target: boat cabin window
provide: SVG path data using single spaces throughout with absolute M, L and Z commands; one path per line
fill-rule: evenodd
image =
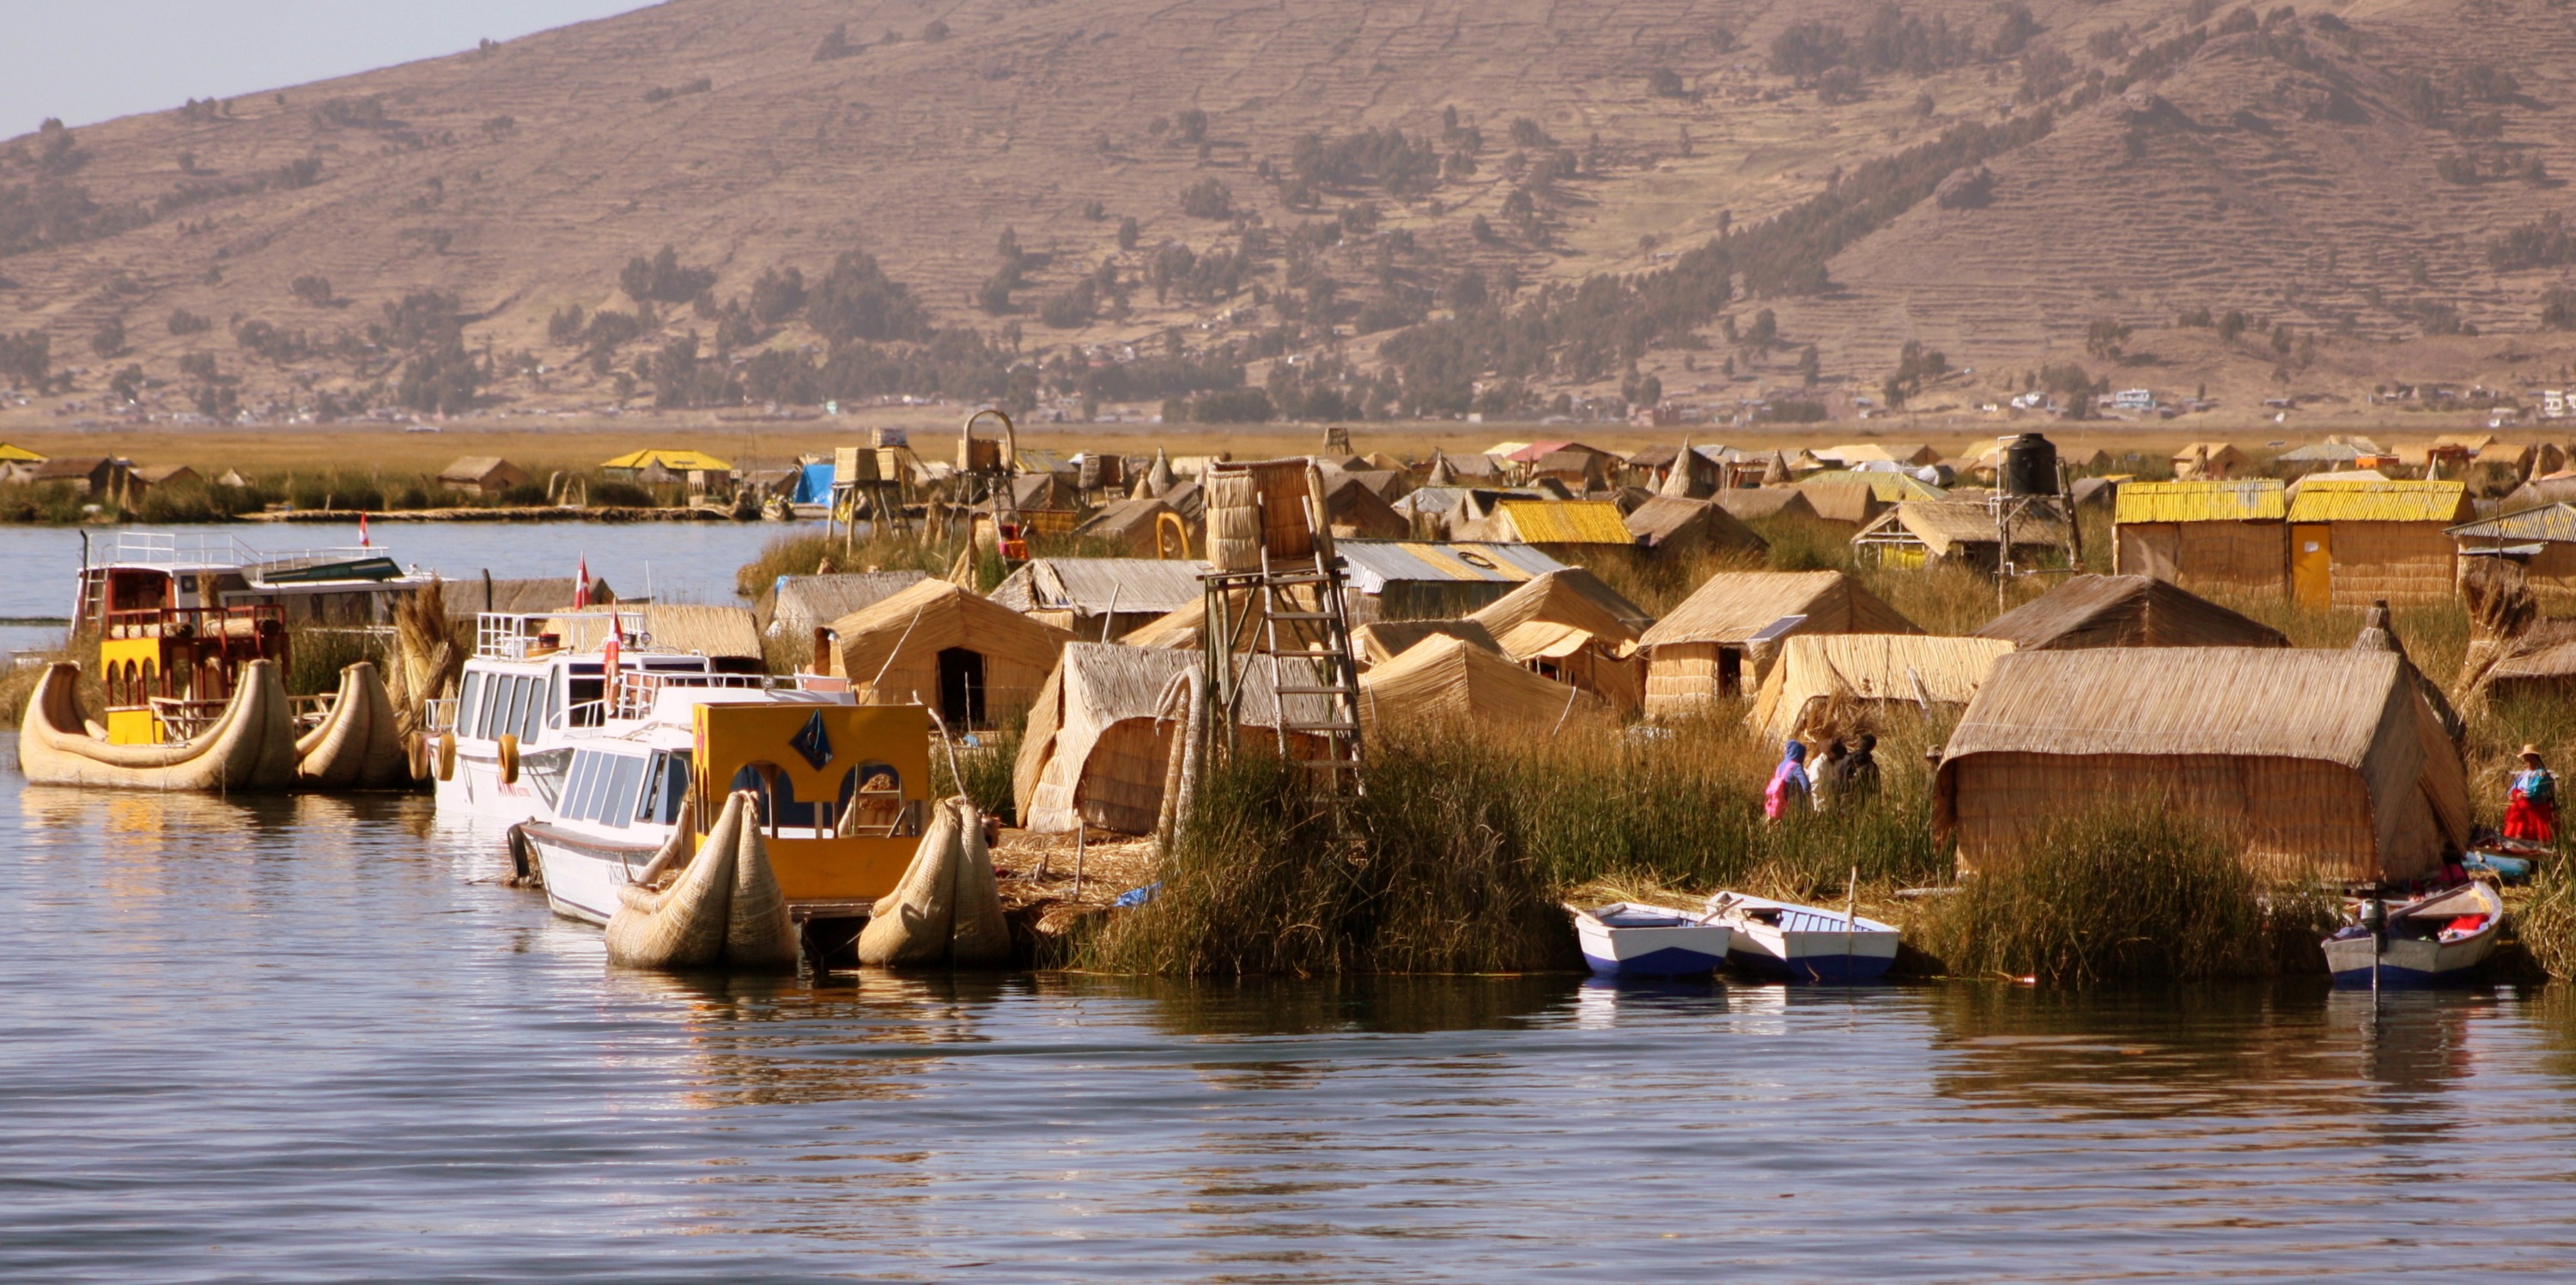
M 578 818 L 599 762 L 599 756 L 583 750 L 574 755 L 558 809 L 559 816 L 567 820 Z
M 465 675 L 457 705 L 455 732 L 461 737 L 471 737 L 475 735 L 475 719 L 484 676 L 480 671 L 468 671 Z
M 508 676 L 495 674 L 487 682 L 476 720 L 476 734 L 486 739 L 497 739 L 496 708 L 505 704 L 505 691 L 508 684 Z
M 647 775 L 646 793 L 638 819 L 649 823 L 676 824 L 691 783 L 690 761 L 686 755 L 664 752 L 655 755 Z
M 504 679 L 504 698 L 499 704 L 499 718 L 495 730 L 497 734 L 514 734 L 519 724 L 524 710 L 526 691 L 526 680 L 516 675 Z
M 613 756 L 610 780 L 596 817 L 600 824 L 619 827 L 627 826 L 636 819 L 638 794 L 643 783 L 646 759 L 640 756 Z
M 596 727 L 604 721 L 605 681 L 599 664 L 570 666 L 565 672 L 568 678 L 567 726 Z
M 526 711 L 521 722 L 519 736 L 524 743 L 537 740 L 548 723 L 555 692 L 554 676 L 550 673 L 542 679 L 532 677 L 526 680 L 531 689 Z

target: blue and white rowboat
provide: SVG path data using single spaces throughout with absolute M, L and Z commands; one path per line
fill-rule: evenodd
M 1615 903 L 1588 911 L 1570 905 L 1583 955 L 1594 974 L 1607 978 L 1667 978 L 1710 974 L 1727 961 L 1732 933 L 1727 926 L 1706 922 L 1703 916 L 1663 907 L 1630 903 Z
M 2472 882 L 2425 898 L 2388 906 L 2385 931 L 2378 941 L 2359 927 L 2348 927 L 2322 943 L 2336 987 L 2370 989 L 2375 966 L 2381 989 L 2411 989 L 2464 982 L 2493 953 L 2506 912 L 2500 895 L 2487 884 Z
M 1730 957 L 1735 965 L 1757 975 L 1799 983 L 1864 984 L 1880 981 L 1894 964 L 1901 932 L 1892 925 L 1836 911 L 1724 891 L 1709 899 L 1707 919 L 1733 928 Z

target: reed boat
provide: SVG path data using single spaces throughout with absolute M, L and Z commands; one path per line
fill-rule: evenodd
M 1757 976 L 1814 984 L 1865 984 L 1880 981 L 1894 964 L 1901 932 L 1892 925 L 1833 910 L 1722 891 L 1707 901 L 1707 919 L 1731 927 L 1730 962 Z
M 619 710 L 610 696 L 611 676 L 637 675 L 676 682 L 762 686 L 769 680 L 759 674 L 723 674 L 713 658 L 661 647 L 652 640 L 642 613 L 587 609 L 548 614 L 484 613 L 478 616 L 475 650 L 464 664 L 457 696 L 430 702 L 421 755 L 430 767 L 438 811 L 505 826 L 535 819 L 551 806 L 566 780 L 574 742 L 593 736 L 610 721 L 642 712 L 640 706 Z M 641 684 L 618 689 L 632 703 L 650 704 Z
M 296 762 L 290 705 L 276 660 L 261 658 L 242 663 L 219 713 L 186 736 L 165 734 L 120 738 L 110 726 L 93 717 L 79 690 L 80 666 L 56 662 L 41 679 L 23 719 L 18 749 L 21 770 L 31 784 L 173 791 L 250 791 L 288 788 L 295 782 Z M 110 710 L 108 718 L 132 726 L 132 710 Z M 124 679 L 121 674 L 110 680 L 110 693 L 117 693 Z
M 309 716 L 298 714 L 295 746 L 297 783 L 304 788 L 404 788 L 412 783 L 412 768 L 390 695 L 375 663 L 361 660 L 343 668 L 338 692 Z
M 2413 989 L 2463 982 L 2494 953 L 2506 915 L 2500 893 L 2483 882 L 2471 882 L 2405 902 L 2385 905 L 2385 928 L 2376 934 L 2362 924 L 2361 902 L 2351 907 L 2353 922 L 2322 943 L 2336 987 L 2369 989 L 2375 982 L 2380 989 Z
M 651 703 L 633 716 L 615 719 L 570 746 L 559 787 L 546 793 L 541 816 L 512 827 L 514 849 L 542 881 L 551 908 L 564 917 L 604 925 L 615 915 L 626 890 L 693 856 L 734 792 L 752 792 L 770 867 L 797 918 L 860 918 L 898 883 L 916 848 L 928 800 L 930 719 L 922 705 L 858 706 L 844 692 L 798 690 L 788 678 L 771 687 L 715 686 L 672 680 L 648 684 L 632 674 L 616 686 L 651 686 Z
M 1689 912 L 1659 906 L 1621 902 L 1586 910 L 1569 904 L 1581 950 L 1593 974 L 1605 978 L 1665 978 L 1707 975 L 1726 963 L 1731 937 L 1730 928 Z

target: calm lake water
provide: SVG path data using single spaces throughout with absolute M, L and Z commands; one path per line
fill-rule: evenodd
M 372 543 L 403 563 L 438 572 L 451 580 L 478 579 L 486 569 L 496 578 L 571 577 L 586 556 L 590 570 L 622 594 L 672 602 L 733 603 L 733 574 L 769 540 L 789 531 L 820 530 L 820 524 L 701 522 L 589 523 L 373 523 L 368 534 Z M 0 618 L 68 616 L 85 530 L 98 558 L 114 546 L 121 532 L 140 532 L 148 528 L 0 527 Z M 238 542 L 255 551 L 270 553 L 358 545 L 357 526 L 333 524 L 182 526 L 147 530 Z
M 813 1280 L 1646 1281 L 2322 1276 L 2521 1272 L 2563 1279 L 2576 1233 L 2576 999 L 2477 993 L 2371 1004 L 2310 989 L 2056 995 L 1980 984 L 1819 993 L 1747 986 L 1625 992 L 1560 978 L 1193 986 L 1052 975 L 724 984 L 609 972 L 597 930 L 552 919 L 537 894 L 502 888 L 495 836 L 442 828 L 419 797 L 220 799 L 25 789 L 0 735 L 0 1278 L 31 1281 Z

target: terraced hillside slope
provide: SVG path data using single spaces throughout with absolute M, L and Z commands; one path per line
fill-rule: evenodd
M 220 417 L 994 397 L 1071 412 L 1170 399 L 1199 419 L 1544 413 L 1679 395 L 1984 399 L 2009 388 L 2195 383 L 2249 398 L 2309 388 L 2351 396 L 2394 377 L 2555 376 L 2576 318 L 2562 174 L 2576 171 L 2576 10 L 2453 0 L 2380 0 L 2304 12 L 2123 0 L 1759 3 L 1652 0 L 1358 3 L 679 0 L 635 13 L 376 73 L 0 142 L 0 381 L 38 410 Z

